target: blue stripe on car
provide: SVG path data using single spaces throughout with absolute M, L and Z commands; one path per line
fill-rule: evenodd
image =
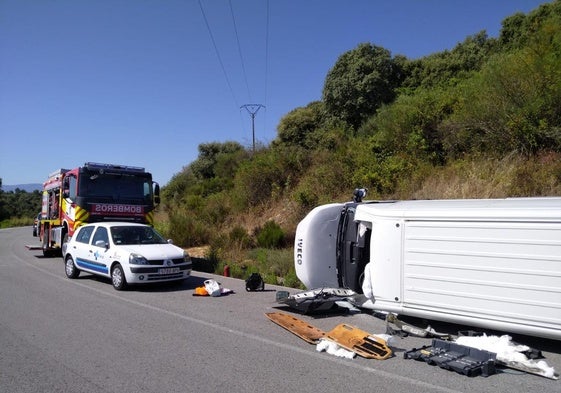
M 77 259 L 76 262 L 77 266 L 82 268 L 92 270 L 103 273 L 107 274 L 108 273 L 108 269 L 105 265 L 91 261 L 90 261 L 83 259 Z

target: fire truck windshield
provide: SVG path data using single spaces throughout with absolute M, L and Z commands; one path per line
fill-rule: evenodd
M 152 183 L 149 176 L 124 175 L 120 174 L 103 174 L 97 173 L 90 176 L 81 176 L 79 181 L 78 192 L 78 196 L 95 198 L 100 201 L 115 202 L 121 202 L 144 201 L 148 203 L 152 200 Z

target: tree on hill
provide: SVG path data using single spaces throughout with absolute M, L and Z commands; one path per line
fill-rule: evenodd
M 561 23 L 561 0 L 555 0 L 541 5 L 537 8 L 526 15 L 522 13 L 517 13 L 504 19 L 502 23 L 499 39 L 499 43 L 503 51 L 507 51 L 520 49 L 527 45 L 534 35 L 541 30 L 544 24 L 557 24 Z
M 451 50 L 447 50 L 429 55 L 415 60 L 405 61 L 403 65 L 404 80 L 400 90 L 405 90 L 413 91 L 418 88 L 427 88 L 451 86 L 456 84 L 460 81 L 468 78 L 476 71 L 480 70 L 482 66 L 488 58 L 496 49 L 496 40 L 489 38 L 484 30 L 474 35 L 469 36 L 462 42 L 458 44 Z
M 305 107 L 300 107 L 293 110 L 283 117 L 280 121 L 277 127 L 277 141 L 282 144 L 294 145 L 301 146 L 305 148 L 316 148 L 315 144 L 310 140 L 311 135 L 322 126 L 324 116 L 325 116 L 324 106 L 322 102 L 316 101 L 309 104 Z
M 387 49 L 368 43 L 362 43 L 356 48 L 343 54 L 328 73 L 325 80 L 322 97 L 327 113 L 334 118 L 343 120 L 356 130 L 366 119 L 374 114 L 379 107 L 392 101 L 396 95 L 395 89 L 400 85 L 402 77 L 402 71 Z

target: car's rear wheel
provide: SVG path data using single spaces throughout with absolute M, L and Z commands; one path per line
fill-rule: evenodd
M 70 256 L 70 255 L 66 257 L 65 262 L 65 272 L 67 277 L 71 279 L 74 279 L 78 277 L 80 273 L 80 270 L 76 268 L 72 256 Z
M 113 287 L 117 290 L 121 290 L 125 289 L 126 285 L 127 285 L 125 276 L 122 268 L 120 264 L 116 263 L 113 267 L 111 271 L 111 279 Z

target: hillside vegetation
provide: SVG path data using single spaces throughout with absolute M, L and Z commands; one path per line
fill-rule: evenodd
M 32 225 L 34 220 L 41 208 L 41 193 L 37 190 L 30 192 L 17 188 L 15 190 L 4 192 L 2 185 L 2 180 L 0 177 L 0 228 Z
M 324 203 L 349 200 L 355 187 L 369 188 L 369 199 L 481 198 L 561 195 L 561 0 L 542 5 L 528 14 L 518 13 L 504 19 L 499 38 L 491 38 L 483 31 L 468 37 L 452 49 L 417 59 L 391 55 L 389 50 L 370 43 L 363 43 L 341 55 L 326 76 L 321 100 L 293 110 L 282 118 L 277 127 L 277 138 L 268 146 L 260 146 L 255 153 L 234 141 L 200 144 L 198 158 L 175 175 L 163 191 L 163 204 L 160 210 L 160 229 L 184 247 L 206 246 L 207 270 L 219 272 L 228 263 L 233 274 L 243 278 L 253 271 L 262 273 L 268 282 L 278 282 L 297 287 L 292 258 L 292 246 L 296 225 L 311 208 Z

